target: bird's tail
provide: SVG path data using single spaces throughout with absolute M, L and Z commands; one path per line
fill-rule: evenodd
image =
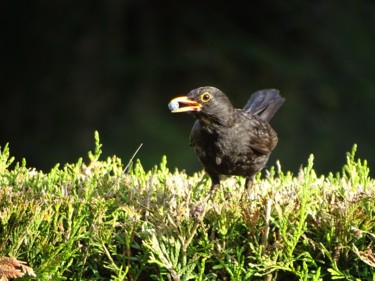
M 256 92 L 252 95 L 247 103 L 244 108 L 245 111 L 257 116 L 266 121 L 269 122 L 280 107 L 281 107 L 285 100 L 285 98 L 281 97 L 278 90 L 274 89 L 263 89 L 265 90 L 260 90 Z

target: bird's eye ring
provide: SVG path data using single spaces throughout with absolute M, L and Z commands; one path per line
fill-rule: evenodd
M 202 101 L 204 102 L 208 102 L 210 99 L 211 101 L 212 95 L 207 92 L 204 93 L 200 95 L 202 96 L 200 96 Z

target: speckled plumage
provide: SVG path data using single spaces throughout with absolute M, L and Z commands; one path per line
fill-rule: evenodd
M 250 188 L 252 182 L 253 176 L 265 166 L 272 151 L 276 146 L 278 141 L 277 134 L 268 123 L 284 101 L 277 90 L 272 89 L 259 91 L 253 94 L 244 109 L 235 109 L 225 94 L 218 89 L 213 87 L 201 87 L 190 92 L 186 97 L 189 101 L 193 101 L 201 106 L 191 111 L 195 118 L 197 119 L 192 129 L 190 136 L 190 143 L 194 148 L 197 155 L 205 170 L 212 179 L 211 192 L 220 182 L 220 175 L 237 175 L 246 177 L 247 181 L 247 188 Z

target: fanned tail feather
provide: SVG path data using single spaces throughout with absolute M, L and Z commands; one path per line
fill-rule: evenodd
M 256 92 L 252 95 L 247 103 L 244 108 L 245 111 L 257 116 L 263 120 L 269 122 L 280 107 L 281 107 L 285 100 L 285 98 L 281 97 L 279 93 L 279 90 L 275 89 L 263 89 L 265 90 L 260 90 Z

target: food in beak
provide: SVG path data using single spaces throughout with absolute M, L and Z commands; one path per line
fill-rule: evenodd
M 182 112 L 195 111 L 200 111 L 202 106 L 201 105 L 201 104 L 195 101 L 189 99 L 185 96 L 181 97 L 178 97 L 174 99 L 172 99 L 168 105 L 168 108 L 174 113 Z

